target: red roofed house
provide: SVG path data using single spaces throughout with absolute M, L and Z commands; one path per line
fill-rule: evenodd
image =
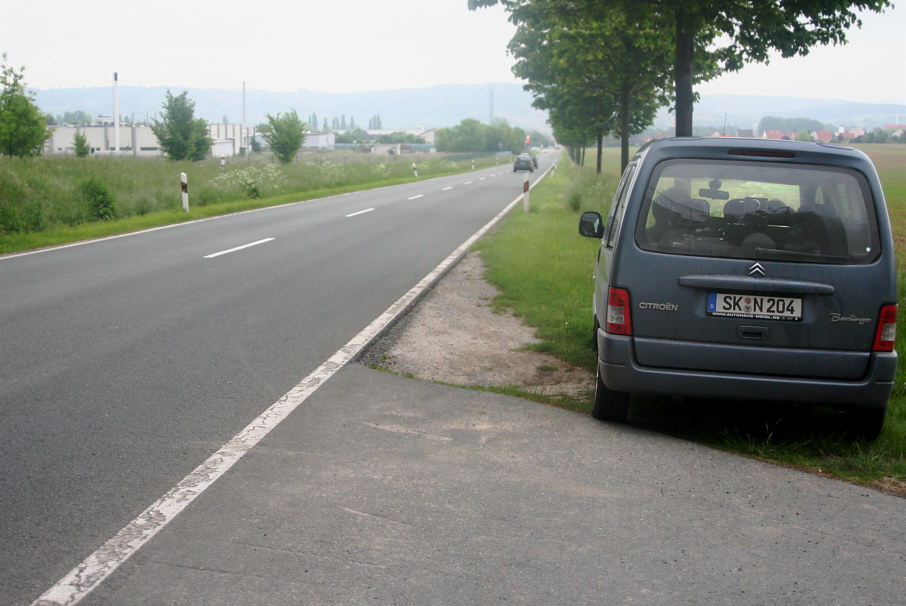
M 784 134 L 781 130 L 767 129 L 764 133 L 762 138 L 767 139 L 780 140 L 784 138 Z

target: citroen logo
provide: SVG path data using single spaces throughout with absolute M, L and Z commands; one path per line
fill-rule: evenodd
M 764 267 L 759 263 L 757 262 L 749 268 L 748 275 L 751 276 L 758 274 L 758 275 L 765 276 L 766 275 Z

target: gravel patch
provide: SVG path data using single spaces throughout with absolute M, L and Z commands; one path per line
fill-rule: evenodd
M 495 313 L 492 302 L 499 292 L 483 278 L 485 268 L 478 253 L 470 252 L 435 285 L 400 321 L 373 344 L 361 357 L 362 363 L 425 380 L 472 387 L 517 386 L 530 392 L 552 396 L 590 397 L 594 388 L 594 376 L 584 369 L 571 366 L 551 355 L 525 349 L 538 341 L 532 328 L 524 325 L 521 320 L 510 313 Z

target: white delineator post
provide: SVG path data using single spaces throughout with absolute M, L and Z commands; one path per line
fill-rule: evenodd
M 182 203 L 183 209 L 185 212 L 189 212 L 188 190 L 187 179 L 187 175 L 183 171 L 180 175 L 181 181 Z
M 525 213 L 529 213 L 530 203 L 530 184 L 529 179 L 527 176 L 524 182 L 523 209 Z

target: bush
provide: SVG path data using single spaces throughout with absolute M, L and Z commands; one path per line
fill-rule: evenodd
M 109 220 L 115 218 L 116 214 L 116 207 L 115 200 L 105 184 L 98 177 L 92 177 L 82 182 L 80 188 L 83 198 L 88 202 L 89 213 L 92 219 L 97 220 Z

